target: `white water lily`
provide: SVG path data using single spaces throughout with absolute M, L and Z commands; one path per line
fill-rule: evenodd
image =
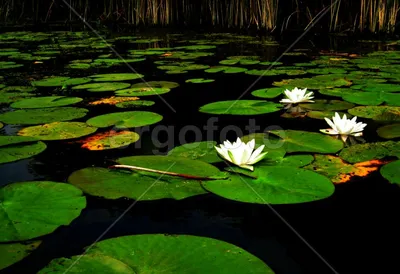
M 327 123 L 331 126 L 331 129 L 321 129 L 320 131 L 327 134 L 334 135 L 340 135 L 341 139 L 345 142 L 347 139 L 349 135 L 357 137 L 362 136 L 362 132 L 364 128 L 367 124 L 360 122 L 356 123 L 357 116 L 355 116 L 351 119 L 347 119 L 346 114 L 343 115 L 343 118 L 340 118 L 340 116 L 336 111 L 334 117 L 333 116 L 331 121 L 329 118 L 324 118 Z
M 240 138 L 237 138 L 236 142 L 232 143 L 228 141 L 224 141 L 223 144 L 220 144 L 220 147 L 214 146 L 220 156 L 226 160 L 242 168 L 248 169 L 252 171 L 255 169 L 252 165 L 260 161 L 265 157 L 268 152 L 262 152 L 265 146 L 266 145 L 262 145 L 255 150 L 254 151 L 255 145 L 255 140 L 253 139 L 247 143 L 242 142 Z
M 293 104 L 311 102 L 315 102 L 310 99 L 313 99 L 313 92 L 308 92 L 307 94 L 307 88 L 303 89 L 298 89 L 297 87 L 291 90 L 291 91 L 287 89 L 284 92 L 287 98 L 281 100 L 280 103 Z

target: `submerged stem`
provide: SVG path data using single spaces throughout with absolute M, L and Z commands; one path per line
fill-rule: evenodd
M 162 171 L 148 168 L 134 166 L 126 165 L 113 165 L 108 168 L 123 168 L 133 170 L 151 172 L 166 175 L 175 176 L 184 178 L 188 179 L 203 180 L 217 180 L 224 179 L 221 177 L 207 177 L 184 174 L 166 171 Z

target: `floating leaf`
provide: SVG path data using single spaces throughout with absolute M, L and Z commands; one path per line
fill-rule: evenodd
M 311 155 L 292 155 L 283 157 L 283 155 L 280 157 L 276 157 L 270 158 L 270 155 L 267 154 L 266 158 L 258 163 L 258 166 L 276 166 L 274 165 L 280 166 L 301 167 L 305 166 L 309 164 L 314 161 L 314 157 Z
M 399 174 L 400 166 L 400 160 L 399 160 L 392 162 L 383 166 L 380 170 L 381 175 L 391 183 L 394 184 L 400 184 L 400 172 Z
M 234 100 L 230 101 L 221 101 L 208 104 L 200 107 L 199 111 L 204 113 L 215 114 L 238 115 L 256 115 L 269 113 L 278 111 L 282 108 L 281 104 L 260 100 Z
M 10 61 L 0 61 L 0 70 L 3 69 L 8 69 L 21 67 L 24 65 L 22 64 L 18 64 L 14 62 Z
M 143 83 L 138 83 L 131 86 L 131 88 L 163 88 L 172 89 L 180 86 L 179 85 L 179 84 L 175 82 L 165 81 L 151 81 Z
M 364 118 L 370 118 L 377 121 L 400 121 L 400 107 L 386 106 L 359 106 L 348 110 L 349 113 L 355 116 L 361 117 Z
M 0 270 L 1 270 L 21 260 L 26 257 L 38 247 L 41 243 L 41 241 L 33 241 L 35 242 L 19 243 L 0 244 L 0 254 L 3 254 L 0 258 Z
M 12 162 L 24 159 L 30 158 L 44 151 L 47 147 L 45 143 L 41 142 L 36 142 L 32 143 L 20 144 L 23 142 L 30 142 L 27 140 L 17 140 L 13 139 L 14 145 L 12 141 L 8 145 L 4 144 L 0 148 L 0 164 L 5 163 Z M 2 142 L 4 141 L 0 139 Z
M 24 99 L 16 102 L 12 104 L 11 105 L 12 108 L 33 109 L 40 108 L 48 108 L 64 106 L 68 105 L 75 104 L 82 101 L 84 99 L 76 97 L 56 96 L 48 96 L 46 97 L 40 97 Z
M 105 150 L 119 148 L 124 148 L 133 143 L 139 140 L 140 136 L 136 132 L 126 131 L 116 131 L 113 130 L 102 133 L 98 133 L 93 136 L 88 137 L 83 140 L 77 141 L 84 144 L 80 147 L 90 150 Z
M 379 169 L 380 166 L 384 164 L 384 162 L 380 160 L 374 160 L 353 164 L 355 165 L 345 163 L 343 160 L 338 157 L 330 155 L 315 155 L 315 161 L 311 164 L 303 168 L 314 171 L 323 175 L 331 179 L 332 182 L 337 184 L 342 183 L 348 182 L 355 176 L 364 177 L 375 171 Z
M 311 132 L 294 130 L 271 130 L 268 132 L 276 135 L 283 139 L 284 143 L 283 144 L 284 149 L 289 153 L 296 152 L 303 152 L 326 153 L 335 153 L 343 148 L 343 143 L 342 141 L 323 134 Z
M 189 79 L 184 82 L 189 83 L 208 83 L 213 82 L 216 80 L 212 79 L 196 78 L 194 79 Z
M 135 87 L 137 88 L 132 88 L 120 90 L 119 90 L 114 93 L 118 96 L 144 96 L 159 95 L 167 93 L 172 89 L 166 88 L 144 87 Z
M 144 75 L 136 73 L 112 73 L 108 74 L 98 74 L 90 76 L 95 82 L 106 82 L 123 81 L 139 79 L 144 77 Z
M 274 273 L 264 262 L 250 253 L 232 244 L 211 238 L 187 235 L 146 234 L 148 235 L 140 235 L 126 236 L 104 240 L 97 243 L 91 248 L 87 250 L 84 256 L 77 256 L 70 259 L 64 258 L 56 259 L 50 262 L 48 266 L 39 272 L 40 274 L 51 273 L 63 273 L 67 272 L 76 273 L 85 273 L 89 272 L 102 273 L 144 273 L 150 271 L 157 273 L 188 273 L 192 274 L 209 273 L 215 273 L 217 268 L 219 274 L 237 273 L 260 274 L 258 273 L 269 274 Z M 78 262 L 72 266 L 73 262 Z M 82 257 L 82 263 L 79 262 Z
M 203 161 L 207 163 L 213 163 L 222 162 L 223 160 L 218 156 L 214 147 L 218 144 L 214 141 L 205 141 L 201 142 L 197 142 L 185 144 L 174 148 L 168 152 L 168 156 L 177 156 L 195 160 L 199 160 Z
M 67 121 L 82 118 L 87 114 L 88 110 L 83 108 L 69 107 L 63 107 L 59 108 L 50 108 L 36 109 L 18 110 L 1 114 L 0 115 L 0 120 L 8 124 L 31 125 L 38 124 L 42 124 L 54 122 Z
M 335 74 L 343 74 L 348 72 L 346 70 L 342 68 L 326 67 L 324 68 L 316 68 L 308 69 L 307 71 L 308 73 L 317 74 L 321 74 L 325 75 L 330 73 Z
M 139 100 L 139 98 L 137 97 L 118 97 L 112 96 L 108 98 L 105 98 L 95 101 L 89 103 L 89 105 L 104 105 L 102 104 L 111 105 L 116 105 L 123 102 L 129 102 Z
M 94 133 L 97 129 L 97 128 L 90 126 L 85 123 L 79 122 L 54 122 L 52 123 L 36 126 L 27 127 L 22 129 L 18 132 L 18 135 L 35 137 L 41 140 L 61 140 L 78 138 L 84 136 Z
M 0 242 L 19 241 L 27 240 L 51 233 L 56 229 L 62 225 L 69 225 L 74 219 L 80 215 L 82 209 L 86 207 L 86 200 L 81 191 L 73 186 L 68 184 L 48 181 L 33 181 L 31 182 L 22 182 L 10 184 L 0 189 L 0 203 L 2 204 L 0 218 Z
M 353 117 L 354 116 L 347 113 L 334 111 L 308 111 L 306 114 L 307 117 L 314 119 L 319 119 L 324 120 L 324 118 L 329 118 L 334 117 L 336 112 L 341 116 L 342 118 L 345 113 L 348 119 L 349 117 L 349 119 Z
M 326 198 L 330 196 L 334 193 L 334 187 L 328 178 L 317 173 L 303 169 L 283 166 L 271 166 L 273 167 L 259 166 L 256 163 L 254 172 L 248 172 L 242 169 L 235 169 L 240 175 L 231 175 L 228 180 L 220 180 L 204 181 L 203 184 L 207 190 L 217 195 L 228 199 L 247 203 L 266 204 L 289 204 L 310 202 Z
M 275 98 L 282 94 L 285 89 L 278 87 L 274 87 L 276 88 L 265 88 L 256 90 L 251 93 L 253 96 L 263 98 Z
M 145 111 L 129 111 L 125 112 L 110 113 L 98 116 L 89 119 L 86 123 L 91 126 L 102 128 L 113 126 L 115 126 L 118 128 L 128 128 L 139 127 L 154 124 L 162 120 L 163 117 L 157 113 Z
M 90 82 L 93 80 L 89 78 L 74 78 L 59 76 L 53 76 L 40 80 L 31 82 L 32 86 L 39 87 L 57 87 L 70 86 L 79 85 Z
M 247 70 L 248 69 L 239 67 L 223 66 L 214 66 L 216 67 L 212 67 L 204 71 L 207 73 L 216 73 L 221 72 L 231 74 L 237 73 L 241 73 L 247 71 Z
M 389 125 L 388 125 L 381 127 L 377 129 L 377 132 L 379 136 L 385 139 L 389 139 L 400 138 L 400 123 L 395 124 Z
M 153 101 L 143 100 L 139 100 L 137 101 L 129 101 L 123 102 L 116 104 L 116 107 L 121 108 L 140 108 L 152 106 L 156 103 Z
M 350 163 L 355 163 L 368 161 L 376 159 L 382 159 L 388 156 L 393 156 L 400 157 L 400 142 L 387 141 L 385 142 L 380 142 L 361 144 L 356 144 L 345 148 L 340 152 L 339 156 L 344 160 Z
M 336 110 L 337 111 L 342 110 L 346 110 L 351 108 L 354 107 L 354 104 L 343 101 L 337 100 L 329 100 L 323 99 L 325 100 L 315 100 L 315 103 L 310 103 L 300 104 L 300 107 L 311 110 L 328 111 L 332 111 Z
M 355 91 L 349 88 L 324 88 L 319 90 L 318 91 L 318 92 L 324 95 L 330 96 L 341 97 L 342 97 L 348 94 L 353 94 L 354 92 Z
M 311 78 L 303 78 L 289 79 L 283 80 L 279 82 L 273 82 L 273 86 L 293 86 L 301 88 L 315 89 L 332 88 L 345 86 L 349 86 L 353 83 L 351 81 L 344 78 L 344 76 L 335 74 L 329 74 L 327 75 L 321 75 L 315 76 Z
M 131 85 L 129 83 L 117 82 L 102 82 L 100 83 L 92 83 L 75 86 L 71 89 L 76 90 L 85 89 L 90 92 L 103 92 L 114 91 L 127 88 Z

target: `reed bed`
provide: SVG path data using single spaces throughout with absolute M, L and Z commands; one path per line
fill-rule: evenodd
M 305 0 L 301 2 L 297 0 L 288 1 L 278 0 L 143 0 L 6 0 L 0 0 L 0 20 L 2 24 L 63 22 L 67 23 L 76 22 L 82 18 L 87 21 L 103 23 L 110 22 L 127 24 L 137 26 L 192 26 L 200 25 L 227 28 L 237 28 L 241 29 L 254 28 L 268 31 L 281 30 L 293 27 L 303 28 L 313 22 L 318 15 L 329 9 L 324 19 L 319 21 L 323 28 L 330 32 L 353 31 L 380 33 L 395 33 L 400 5 L 400 0 L 358 0 L 354 1 L 332 0 Z

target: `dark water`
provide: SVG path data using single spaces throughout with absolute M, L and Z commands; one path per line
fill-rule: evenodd
M 327 199 L 306 204 L 270 206 L 238 203 L 209 194 L 178 201 L 165 200 L 134 203 L 129 199 L 108 200 L 87 196 L 87 206 L 79 217 L 66 227 L 61 227 L 51 234 L 44 236 L 42 245 L 28 257 L 0 273 L 35 273 L 55 258 L 81 254 L 84 247 L 90 246 L 95 241 L 125 235 L 156 233 L 188 234 L 209 237 L 227 241 L 248 251 L 263 260 L 277 273 L 363 273 L 367 271 L 382 273 L 398 273 L 397 259 L 398 233 L 400 227 L 397 222 L 400 205 L 400 190 L 383 179 L 377 172 L 368 177 L 337 186 L 335 194 Z M 194 141 L 214 140 L 221 141 L 221 130 L 235 124 L 240 132 L 229 132 L 228 139 L 249 134 L 253 130 L 259 132 L 268 127 L 316 131 L 327 126 L 324 121 L 307 119 L 282 119 L 278 113 L 250 117 L 222 116 L 215 117 L 197 112 L 200 106 L 214 101 L 235 100 L 259 77 L 243 74 L 210 74 L 200 71 L 190 71 L 186 74 L 169 75 L 157 69 L 152 62 L 153 56 L 144 62 L 130 64 L 149 81 L 172 81 L 180 83 L 179 87 L 162 96 L 173 109 L 156 96 L 142 98 L 156 101 L 155 105 L 146 109 L 163 115 L 164 119 L 159 123 L 166 126 L 156 134 L 154 125 L 142 136 L 140 142 L 127 148 L 110 151 L 87 151 L 68 141 L 50 141 L 46 150 L 33 158 L 0 166 L 1 185 L 20 181 L 39 180 L 48 180 L 64 182 L 73 171 L 90 166 L 109 166 L 113 159 L 124 156 L 148 154 L 164 154 L 175 146 Z M 229 55 L 261 55 L 272 62 L 289 46 L 291 38 L 280 47 L 263 48 L 256 46 L 234 44 L 218 47 L 217 55 L 199 59 L 196 63 L 215 65 Z M 369 51 L 378 46 L 357 44 L 347 40 L 332 40 L 311 36 L 304 39 L 294 48 L 307 48 L 313 51 L 338 47 L 345 51 L 350 49 L 354 52 Z M 45 66 L 20 69 L 21 75 L 10 80 L 18 82 L 27 77 L 40 78 L 44 75 L 59 75 L 69 73 L 62 67 L 71 60 L 78 59 L 77 56 L 64 56 Z M 76 104 L 90 110 L 87 116 L 77 121 L 83 121 L 103 113 L 126 110 L 109 106 L 88 107 L 86 103 L 94 98 L 87 97 L 82 103 Z M 262 77 L 242 99 L 254 99 L 249 92 L 260 88 L 271 87 L 272 82 L 284 77 Z M 121 66 L 107 69 L 78 72 L 72 76 L 81 76 L 109 72 L 131 72 L 127 66 Z M 184 84 L 186 79 L 202 77 L 217 79 L 213 84 Z M 367 141 L 377 140 L 374 125 L 369 124 L 364 136 Z M 281 61 L 288 64 L 307 61 L 306 57 L 284 57 Z M 200 134 L 182 134 L 182 129 L 188 125 L 199 130 Z M 8 126 L 0 130 L 2 134 L 13 134 L 20 128 Z M 120 42 L 115 49 L 122 54 L 127 46 Z M 213 132 L 206 125 L 213 121 L 217 127 Z M 110 92 L 90 96 L 112 96 Z M 261 128 L 248 127 L 251 123 Z M 139 45 L 142 49 L 148 46 Z

